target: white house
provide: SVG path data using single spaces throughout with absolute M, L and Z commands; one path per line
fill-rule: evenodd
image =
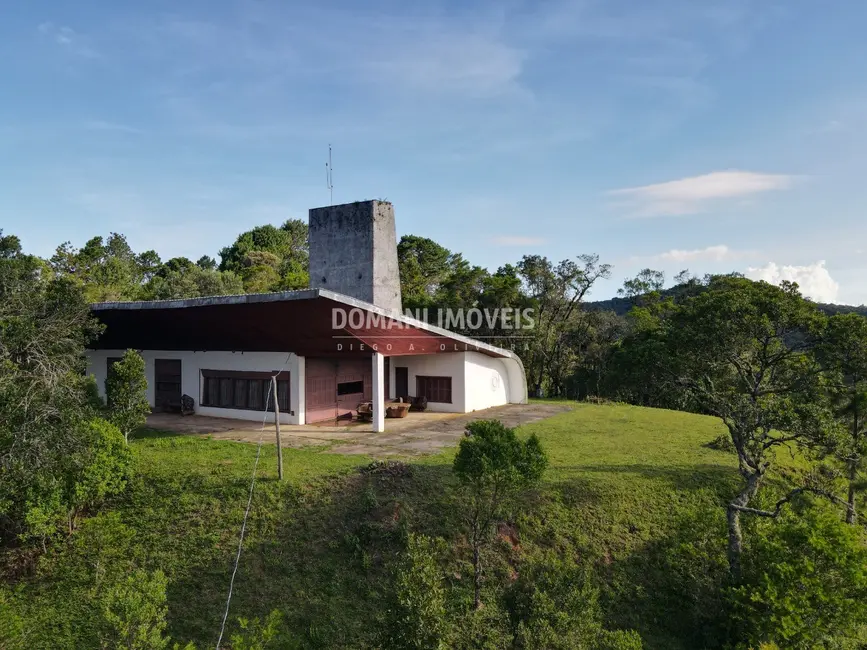
M 335 419 L 350 414 L 363 399 L 373 401 L 375 430 L 382 430 L 386 399 L 425 395 L 429 411 L 468 412 L 508 403 L 525 403 L 528 397 L 523 365 L 516 354 L 401 315 L 394 219 L 391 204 L 373 201 L 310 210 L 310 275 L 313 288 L 299 291 L 161 301 L 103 303 L 92 305 L 93 314 L 107 327 L 88 353 L 89 367 L 102 391 L 110 364 L 130 348 L 139 350 L 145 359 L 149 401 L 155 411 L 179 410 L 182 395 L 192 397 L 196 414 L 261 421 L 271 377 L 276 373 L 281 423 L 302 424 Z

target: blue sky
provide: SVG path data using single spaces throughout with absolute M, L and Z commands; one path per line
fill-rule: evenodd
M 867 72 L 867 4 L 786 0 L 590 0 L 578 1 L 297 3 L 240 0 L 116 2 L 62 2 L 55 0 L 6 7 L 0 29 L 0 228 L 20 236 L 27 250 L 47 256 L 65 239 L 80 247 L 91 235 L 123 232 L 136 250 L 155 248 L 162 256 L 215 254 L 241 231 L 262 223 L 277 223 L 328 202 L 324 167 L 329 142 L 334 146 L 334 202 L 380 197 L 394 202 L 400 232 L 428 236 L 491 269 L 531 252 L 558 259 L 594 252 L 615 266 L 613 278 L 596 289 L 593 298 L 610 297 L 624 279 L 646 265 L 673 274 L 686 267 L 697 273 L 737 270 L 772 281 L 795 279 L 816 299 L 867 304 Z

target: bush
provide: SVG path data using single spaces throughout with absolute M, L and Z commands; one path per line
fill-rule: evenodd
M 508 617 L 493 603 L 487 603 L 481 608 L 472 610 L 457 620 L 450 634 L 449 645 L 450 650 L 500 650 L 511 647 L 512 637 L 508 628 Z
M 263 622 L 257 618 L 250 621 L 246 619 L 238 619 L 241 632 L 233 634 L 231 638 L 231 650 L 264 650 L 272 645 L 272 641 L 276 640 L 280 632 L 282 623 L 282 614 L 277 610 L 272 610 Z
M 109 420 L 118 427 L 127 443 L 131 433 L 145 424 L 147 415 L 151 412 L 146 395 L 147 383 L 145 373 L 145 363 L 142 357 L 134 350 L 127 350 L 122 359 L 112 365 L 105 382 L 106 395 L 109 412 Z
M 166 624 L 166 591 L 167 581 L 164 574 L 159 570 L 151 574 L 141 569 L 135 569 L 129 574 L 109 583 L 99 598 L 103 624 L 100 639 L 103 648 L 126 648 L 130 650 L 160 650 L 168 645 L 169 640 L 163 634 Z
M 42 558 L 37 579 L 21 587 L 6 605 L 13 618 L 24 622 L 18 626 L 28 632 L 26 644 L 29 649 L 54 648 L 128 648 L 134 650 L 161 650 L 167 647 L 169 640 L 164 634 L 166 623 L 166 578 L 160 571 L 150 572 L 144 568 L 134 541 L 134 531 L 122 523 L 115 514 L 94 517 L 84 522 L 65 548 Z M 0 614 L 5 606 L 0 601 Z
M 736 453 L 736 448 L 729 433 L 723 433 L 716 437 L 706 445 L 708 448 L 729 453 Z
M 0 648 L 7 650 L 19 650 L 25 648 L 25 622 L 16 604 L 13 594 L 0 584 Z
M 131 454 L 119 429 L 110 422 L 97 418 L 85 424 L 85 431 L 82 435 L 88 441 L 87 462 L 83 463 L 83 470 L 71 487 L 70 501 L 74 509 L 80 512 L 97 507 L 107 498 L 124 490 L 130 469 Z
M 77 449 L 58 461 L 53 474 L 34 473 L 25 489 L 25 502 L 23 510 L 24 530 L 18 537 L 23 541 L 32 539 L 40 541 L 46 551 L 46 541 L 60 531 L 73 532 L 82 513 L 97 508 L 109 497 L 120 493 L 124 490 L 130 469 L 130 453 L 118 429 L 110 423 L 99 418 L 75 424 L 69 437 L 76 439 Z
M 863 531 L 842 522 L 831 507 L 817 505 L 801 508 L 801 512 L 786 512 L 779 520 L 757 529 L 745 558 L 742 584 L 731 591 L 743 647 L 753 647 L 765 643 L 775 643 L 781 647 L 792 648 L 858 647 L 855 640 L 864 631 L 862 626 L 867 619 L 867 551 Z
M 519 578 L 509 590 L 507 597 L 514 636 L 514 647 L 529 650 L 641 650 L 642 644 L 640 636 L 634 631 L 610 631 L 603 629 L 598 589 L 593 585 L 587 572 L 583 571 L 572 561 L 559 559 L 548 553 L 544 558 L 529 563 L 522 567 Z
M 437 563 L 437 557 L 442 552 L 443 542 L 425 536 L 409 533 L 406 550 L 396 571 L 394 601 L 388 612 L 387 632 L 388 636 L 386 647 L 398 649 L 439 649 L 445 647 L 444 641 L 447 629 L 446 607 L 442 573 Z

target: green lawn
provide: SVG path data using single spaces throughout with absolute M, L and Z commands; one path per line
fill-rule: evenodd
M 669 615 L 671 608 L 688 609 L 695 598 L 679 583 L 678 553 L 700 549 L 700 571 L 717 572 L 724 558 L 723 502 L 737 485 L 735 456 L 704 446 L 725 430 L 716 419 L 682 413 L 620 405 L 578 405 L 572 411 L 522 427 L 522 434 L 537 433 L 552 462 L 544 485 L 527 511 L 512 524 L 520 543 L 499 543 L 486 560 L 488 597 L 512 577 L 522 558 L 549 549 L 593 566 L 601 584 L 607 625 L 638 628 L 649 648 L 697 647 L 683 621 Z M 400 549 L 401 533 L 407 529 L 445 537 L 452 549 L 447 582 L 458 605 L 469 600 L 468 560 L 450 468 L 454 450 L 414 460 L 410 477 L 358 472 L 369 459 L 293 449 L 284 450 L 285 482 L 277 482 L 275 448 L 267 444 L 262 451 L 253 505 L 230 618 L 263 616 L 275 608 L 283 611 L 301 647 L 370 647 L 388 587 L 388 568 Z M 151 568 L 161 568 L 169 576 L 169 631 L 173 638 L 207 647 L 216 641 L 256 451 L 254 445 L 148 432 L 132 442 L 138 472 L 126 496 L 111 507 L 137 532 L 135 540 Z

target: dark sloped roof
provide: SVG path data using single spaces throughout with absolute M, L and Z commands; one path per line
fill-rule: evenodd
M 323 289 L 157 301 L 96 303 L 91 306 L 93 313 L 107 328 L 91 347 L 98 349 L 198 350 L 205 351 L 271 351 L 294 352 L 302 356 L 369 355 L 375 345 L 387 355 L 432 354 L 465 350 L 474 350 L 493 357 L 510 358 L 520 362 L 512 352 L 461 336 L 402 315 L 392 313 L 365 302 Z M 347 311 L 354 308 L 381 318 L 370 327 L 334 329 L 333 311 L 337 309 Z

